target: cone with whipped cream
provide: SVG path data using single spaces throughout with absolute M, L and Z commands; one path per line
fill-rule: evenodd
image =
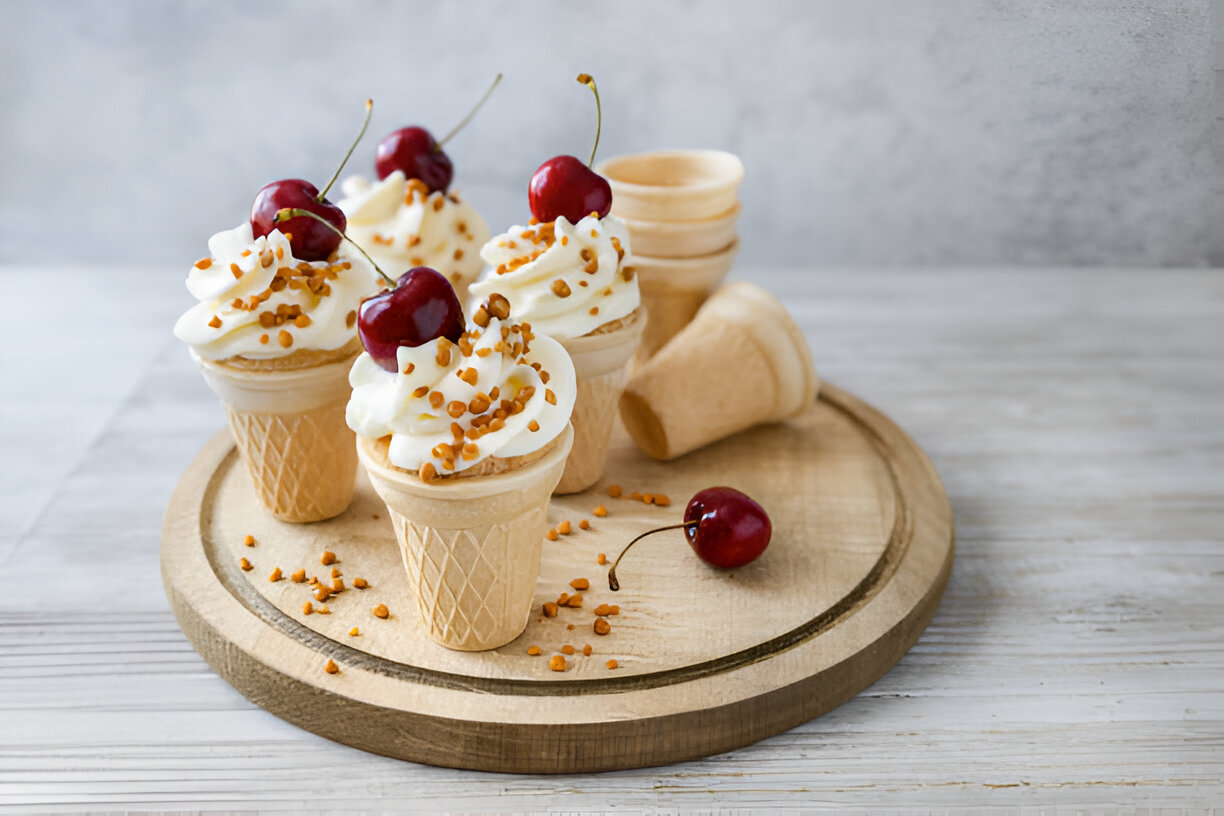
M 612 213 L 624 220 L 634 244 L 634 260 L 648 319 L 636 363 L 641 364 L 688 324 L 707 297 L 721 284 L 739 251 L 735 226 L 739 214 L 738 189 L 744 173 L 741 161 L 733 154 L 712 150 L 670 150 L 620 156 L 603 161 L 598 169 L 608 180 L 613 193 Z
M 496 293 L 479 305 L 467 326 L 448 325 L 392 349 L 374 346 L 358 357 L 349 376 L 353 391 L 345 417 L 358 436 L 358 454 L 374 487 L 387 504 L 423 626 L 430 637 L 448 648 L 471 651 L 497 648 L 518 636 L 527 625 L 547 522 L 548 500 L 562 473 L 574 439 L 570 419 L 577 391 L 573 365 L 563 346 L 551 337 L 534 335 L 529 325 L 511 319 L 508 299 Z M 434 269 L 415 269 L 402 291 L 449 290 Z M 415 278 L 433 276 L 433 285 L 415 289 Z M 388 302 L 387 309 L 418 308 L 401 300 Z M 457 301 L 448 312 L 459 314 Z
M 375 490 L 386 503 L 422 623 L 430 637 L 448 648 L 466 651 L 494 649 L 515 639 L 526 628 L 533 602 L 550 495 L 560 476 L 574 436 L 569 426 L 538 458 L 506 464 L 505 468 L 487 475 L 460 475 L 435 482 L 423 482 L 417 474 L 394 467 L 387 458 L 385 441 L 359 437 L 358 454 Z
M 345 423 L 345 409 L 351 390 L 348 381 L 348 371 L 358 351 L 356 341 L 349 347 L 327 355 L 315 354 L 313 364 L 285 365 L 285 359 L 210 361 L 194 355 L 208 384 L 224 402 L 235 443 L 249 471 L 259 500 L 275 517 L 288 522 L 313 522 L 333 517 L 347 510 L 354 492 L 357 462 L 355 436 Z
M 692 321 L 648 361 L 635 370 L 620 399 L 620 414 L 625 427 L 641 449 L 656 459 L 669 460 L 758 424 L 785 420 L 801 413 L 811 405 L 820 385 L 805 338 L 781 302 L 759 286 L 739 282 L 723 286 L 704 304 Z
M 574 431 L 574 442 L 562 476 L 554 492 L 560 494 L 578 493 L 596 483 L 603 473 L 620 396 L 627 378 L 629 364 L 638 349 L 643 329 L 646 323 L 643 309 L 639 308 L 626 317 L 602 326 L 593 333 L 560 341 L 570 355 L 574 365 L 577 383 L 577 395 L 571 421 Z

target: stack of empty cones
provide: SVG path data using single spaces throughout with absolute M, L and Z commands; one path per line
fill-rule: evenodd
M 637 271 L 647 322 L 636 360 L 642 363 L 689 323 L 710 294 L 722 283 L 734 260 L 739 244 L 735 225 L 739 214 L 738 188 L 744 173 L 741 161 L 733 154 L 710 150 L 682 150 L 620 156 L 603 162 L 597 170 L 609 181 L 613 192 L 612 213 L 626 222 L 630 234 L 633 265 Z

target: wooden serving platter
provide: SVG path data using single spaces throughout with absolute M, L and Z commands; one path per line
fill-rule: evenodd
M 476 653 L 451 652 L 423 635 L 385 508 L 362 475 L 351 509 L 337 519 L 303 526 L 280 523 L 261 510 L 227 431 L 203 447 L 175 490 L 165 518 L 161 554 L 165 590 L 184 633 L 218 673 L 259 706 L 312 732 L 368 751 L 434 765 L 507 772 L 556 773 L 619 769 L 677 762 L 733 749 L 793 727 L 845 702 L 885 673 L 917 639 L 938 606 L 953 560 L 953 518 L 940 479 L 918 446 L 886 417 L 849 394 L 826 384 L 813 408 L 792 422 L 756 428 L 667 464 L 650 460 L 617 428 L 604 480 L 586 493 L 552 499 L 550 525 L 568 519 L 576 532 L 545 543 L 535 611 L 523 636 L 496 651 Z M 734 572 L 713 571 L 694 556 L 677 530 L 641 542 L 617 571 L 623 589 L 611 594 L 598 553 L 612 558 L 637 532 L 681 520 L 688 496 L 716 483 L 737 487 L 758 499 L 774 520 L 773 541 L 759 560 Z M 330 614 L 303 614 L 306 601 L 320 607 L 305 585 L 288 580 L 298 568 L 329 582 L 334 565 L 349 588 L 359 576 L 370 583 L 368 590 L 348 589 L 326 601 Z M 567 591 L 575 577 L 591 581 L 582 605 L 545 618 L 538 607 Z M 607 496 L 612 482 L 632 491 L 668 494 L 670 508 Z M 618 604 L 606 636 L 593 632 L 596 605 Z M 549 670 L 549 657 L 573 645 L 564 673 Z M 322 565 L 322 552 L 335 552 L 337 564 Z M 371 612 L 380 603 L 391 611 L 385 620 Z M 323 671 L 329 659 L 340 667 L 335 675 Z M 286 579 L 268 580 L 276 566 Z M 592 514 L 603 503 L 607 518 Z

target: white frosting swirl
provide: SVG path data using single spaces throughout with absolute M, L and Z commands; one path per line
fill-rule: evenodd
M 416 347 L 400 347 L 397 352 L 398 372 L 386 371 L 364 351 L 355 362 L 349 376 L 353 390 L 346 413 L 348 425 L 360 436 L 376 439 L 391 435 L 388 454 L 393 465 L 407 470 L 444 475 L 465 471 L 493 456 L 508 458 L 536 452 L 561 435 L 569 421 L 577 393 L 574 367 L 564 347 L 548 336 L 532 336 L 529 325 L 491 317 L 484 329 L 471 322 L 457 345 L 444 338 Z
M 255 239 L 249 222 L 228 231 L 216 233 L 208 241 L 210 256 L 194 264 L 187 278 L 187 288 L 200 302 L 183 314 L 174 327 L 174 335 L 191 346 L 201 358 L 216 360 L 239 356 L 252 359 L 267 359 L 286 356 L 299 349 L 327 351 L 342 348 L 356 336 L 355 312 L 362 298 L 379 291 L 379 278 L 368 262 L 355 251 L 345 255 L 345 243 L 332 260 L 308 262 L 295 259 L 287 236 L 274 229 L 266 236 Z
M 563 339 L 583 336 L 608 323 L 628 316 L 641 303 L 638 283 L 632 267 L 628 231 L 624 222 L 612 215 L 601 219 L 589 215 L 572 225 L 563 216 L 552 222 L 531 227 L 516 226 L 485 243 L 480 256 L 492 267 L 485 277 L 470 287 L 473 303 L 495 292 L 503 294 L 511 303 L 511 314 L 517 319 L 529 322 L 535 332 Z
M 402 171 L 395 171 L 381 181 L 373 183 L 362 177 L 347 177 L 341 186 L 346 197 L 337 203 L 348 219 L 347 234 L 368 253 L 387 274 L 395 278 L 414 266 L 430 266 L 443 274 L 455 285 L 468 286 L 483 269 L 478 248 L 489 239 L 489 229 L 479 213 L 455 192 L 430 194 L 424 184 L 417 180 L 407 181 Z

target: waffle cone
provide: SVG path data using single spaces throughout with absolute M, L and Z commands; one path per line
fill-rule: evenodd
M 568 426 L 544 456 L 521 467 L 501 473 L 425 483 L 412 473 L 390 466 L 378 449 L 377 439 L 358 438 L 357 451 L 375 489 L 387 505 L 411 587 L 415 593 L 422 623 L 431 638 L 448 648 L 466 651 L 494 649 L 511 641 L 525 630 L 534 598 L 542 541 L 546 532 L 549 497 L 562 472 L 574 435 Z
M 627 378 L 629 363 L 638 348 L 646 320 L 640 309 L 622 320 L 615 329 L 560 341 L 570 355 L 575 367 L 577 393 L 571 420 L 574 431 L 574 442 L 562 476 L 554 492 L 559 495 L 579 492 L 591 486 L 602 476 L 619 399 Z
M 345 409 L 351 390 L 347 379 L 352 357 L 336 362 L 290 370 L 241 369 L 195 357 L 210 387 L 219 395 L 226 406 L 230 427 L 239 452 L 247 466 L 260 501 L 276 518 L 289 522 L 312 522 L 334 517 L 347 509 L 353 497 L 357 463 L 354 434 L 345 422 Z
M 804 411 L 812 402 L 820 385 L 805 338 L 781 303 L 768 292 L 751 284 L 739 282 L 723 286 L 704 304 L 693 320 L 651 359 L 635 370 L 620 400 L 620 415 L 629 433 L 643 451 L 660 460 L 669 460 L 759 423 L 784 420 Z
M 647 360 L 690 322 L 713 291 L 721 285 L 732 265 L 738 250 L 738 240 L 734 240 L 731 245 L 715 253 L 705 256 L 682 258 L 656 258 L 634 254 L 633 264 L 637 271 L 642 300 L 647 312 L 647 321 L 637 358 L 638 364 Z

